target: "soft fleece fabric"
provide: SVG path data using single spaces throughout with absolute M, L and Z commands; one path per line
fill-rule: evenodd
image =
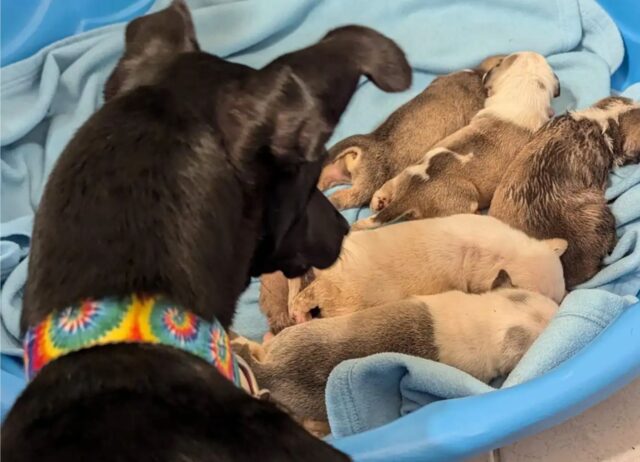
M 554 103 L 556 111 L 585 107 L 609 93 L 609 77 L 623 59 L 623 46 L 616 27 L 593 0 L 460 0 L 454 3 L 447 0 L 271 0 L 187 0 L 193 13 L 199 40 L 204 50 L 256 68 L 284 53 L 314 42 L 332 28 L 352 22 L 371 26 L 399 41 L 414 69 L 414 83 L 410 91 L 395 95 L 384 94 L 368 82 L 363 82 L 334 134 L 334 141 L 354 133 L 370 131 L 398 106 L 417 94 L 438 74 L 473 66 L 487 55 L 529 49 L 545 54 L 562 82 L 562 96 Z M 123 49 L 123 24 L 99 29 L 55 43 L 38 54 L 2 70 L 1 102 L 2 192 L 0 259 L 2 283 L 2 353 L 21 354 L 18 325 L 33 215 L 52 165 L 77 128 L 102 104 L 101 88 Z M 539 374 L 571 355 L 609 323 L 631 299 L 618 296 L 638 293 L 638 239 L 640 208 L 640 169 L 632 167 L 614 173 L 610 190 L 622 240 L 603 271 L 586 286 L 590 289 L 573 293 L 562 306 L 562 312 L 506 382 L 513 384 Z M 480 393 L 492 389 L 467 375 L 443 365 L 389 353 L 342 364 L 331 376 L 327 390 L 330 417 L 335 435 L 345 435 L 380 425 L 434 399 Z M 254 282 L 240 301 L 234 329 L 253 338 L 259 338 L 267 326 L 257 307 L 258 282 Z M 345 212 L 351 222 L 367 211 L 353 210 Z M 165 7 L 169 0 L 158 0 L 151 11 Z M 582 327 L 576 320 L 587 313 L 590 320 Z M 570 330 L 557 324 L 563 319 L 570 324 Z M 562 336 L 551 334 L 561 330 Z

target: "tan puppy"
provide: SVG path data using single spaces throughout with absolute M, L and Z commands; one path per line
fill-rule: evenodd
M 404 353 L 445 363 L 468 373 L 485 382 L 509 373 L 552 318 L 558 307 L 552 300 L 539 294 L 519 289 L 502 288 L 488 293 L 476 295 L 453 291 L 435 295 L 414 297 L 342 316 L 317 320 L 288 328 L 262 345 L 239 339 L 234 340 L 233 347 L 249 364 L 256 377 L 260 387 L 268 389 L 272 398 L 290 410 L 302 422 L 327 420 L 324 395 L 326 382 L 331 371 L 342 361 L 384 352 Z M 503 270 L 492 285 L 509 287 L 510 283 L 508 275 Z
M 567 287 L 572 287 L 589 279 L 597 273 L 601 266 L 602 259 L 612 251 L 616 241 L 615 221 L 604 196 L 609 171 L 614 167 L 640 161 L 640 104 L 626 98 L 610 97 L 600 101 L 590 108 L 560 116 L 545 125 L 519 153 L 502 180 L 491 203 L 490 214 L 536 238 L 561 237 L 569 241 L 568 250 L 562 257 Z
M 398 175 L 387 182 L 375 193 L 369 206 L 378 213 L 369 218 L 355 223 L 353 229 L 369 228 L 402 218 L 411 219 L 450 215 L 457 213 L 473 213 L 480 209 L 488 207 L 494 192 L 505 170 L 521 148 L 530 138 L 553 114 L 550 104 L 553 97 L 559 95 L 559 81 L 542 55 L 531 52 L 521 52 L 510 55 L 503 60 L 486 75 L 485 84 L 489 94 L 484 107 L 472 120 L 470 124 L 441 141 L 436 147 L 428 151 L 420 163 L 408 167 Z
M 429 295 L 457 289 L 469 293 L 481 293 L 490 290 L 500 270 L 507 271 L 516 287 L 541 293 L 559 302 L 566 292 L 560 257 L 568 245 L 563 239 L 536 240 L 492 217 L 483 215 L 463 214 L 447 217 L 405 222 L 373 230 L 352 233 L 345 238 L 339 260 L 327 270 L 313 270 L 313 277 L 307 277 L 308 284 L 298 291 L 289 284 L 289 317 L 299 323 L 307 321 L 314 317 L 332 317 L 403 299 L 413 295 Z
M 420 160 L 433 145 L 457 130 L 467 125 L 473 116 L 483 107 L 486 96 L 482 81 L 485 74 L 503 58 L 497 56 L 485 59 L 476 69 L 461 71 L 436 78 L 424 91 L 391 114 L 388 119 L 370 134 L 350 136 L 329 149 L 329 162 L 323 170 L 318 185 L 322 191 L 339 184 L 352 184 L 352 188 L 335 192 L 329 199 L 339 209 L 362 206 L 369 203 L 374 192 L 388 180 L 410 165 Z

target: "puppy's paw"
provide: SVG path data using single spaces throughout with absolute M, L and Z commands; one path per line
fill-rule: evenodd
M 244 337 L 237 335 L 230 343 L 233 351 L 247 361 L 254 359 L 259 361 L 263 360 L 266 354 L 263 347 L 259 344 Z
M 318 438 L 323 438 L 330 434 L 331 431 L 328 422 L 324 421 L 304 420 L 303 423 L 303 427 L 312 435 Z
M 380 226 L 374 220 L 375 215 L 368 218 L 356 221 L 351 227 L 351 231 L 358 231 L 376 228 L 376 227 Z
M 382 210 L 389 205 L 391 199 L 390 195 L 386 194 L 383 190 L 377 190 L 374 194 L 370 204 L 371 211 L 378 212 Z
M 336 192 L 331 195 L 328 199 L 333 204 L 336 209 L 340 210 L 344 210 L 350 208 L 358 207 L 359 205 L 354 199 L 351 189 L 344 189 Z

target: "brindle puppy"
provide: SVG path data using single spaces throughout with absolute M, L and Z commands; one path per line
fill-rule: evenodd
M 486 95 L 482 83 L 483 75 L 502 60 L 501 55 L 485 59 L 476 69 L 460 71 L 436 78 L 423 92 L 393 112 L 388 119 L 370 134 L 349 136 L 329 149 L 329 163 L 323 169 L 318 186 L 322 190 L 341 184 L 352 184 L 351 188 L 335 192 L 329 199 L 339 209 L 358 207 L 368 203 L 375 191 L 405 168 L 421 159 L 425 153 L 436 143 L 457 130 L 467 125 L 473 116 L 483 107 Z
M 546 124 L 520 152 L 504 176 L 491 204 L 490 214 L 536 238 L 561 237 L 568 241 L 568 250 L 561 256 L 567 287 L 571 288 L 593 277 L 600 268 L 602 259 L 612 251 L 616 241 L 615 221 L 604 196 L 609 171 L 613 168 L 640 160 L 640 105 L 626 98 L 610 97 L 600 101 L 590 108 L 560 116 Z

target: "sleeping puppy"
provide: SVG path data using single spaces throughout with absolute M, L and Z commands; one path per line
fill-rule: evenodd
M 252 398 L 252 378 L 232 354 L 226 330 L 234 314 L 237 299 L 252 276 L 279 269 L 289 276 L 302 275 L 310 266 L 329 266 L 336 258 L 348 226 L 316 187 L 325 153 L 324 146 L 363 74 L 367 74 L 380 88 L 394 92 L 410 85 L 410 69 L 401 50 L 390 40 L 372 30 L 353 26 L 333 30 L 315 45 L 280 57 L 260 70 L 228 62 L 199 50 L 189 12 L 182 1 L 176 1 L 166 10 L 134 20 L 126 29 L 126 51 L 105 87 L 106 104 L 78 130 L 53 169 L 36 215 L 22 316 L 28 375 L 33 378 L 2 424 L 2 461 L 222 461 L 347 460 L 346 456 L 313 437 L 272 404 Z
M 469 294 L 459 291 L 452 291 L 430 296 L 418 296 L 393 302 L 366 310 L 327 319 L 320 319 L 287 328 L 262 345 L 240 338 L 233 341 L 232 346 L 250 365 L 260 385 L 268 390 L 272 398 L 289 409 L 296 418 L 305 423 L 326 421 L 325 388 L 330 373 L 340 362 L 384 352 L 402 353 L 441 362 L 466 372 L 485 382 L 510 372 L 557 311 L 558 305 L 550 299 L 537 293 L 515 288 L 499 288 L 510 286 L 508 274 L 501 270 L 493 284 L 495 290 L 482 294 Z
M 494 216 L 536 238 L 561 237 L 568 241 L 568 249 L 562 257 L 566 282 L 569 288 L 588 280 L 598 272 L 603 258 L 612 251 L 616 241 L 615 221 L 604 196 L 609 171 L 613 168 L 640 160 L 640 104 L 621 97 L 609 97 L 600 101 L 590 108 L 560 116 L 546 124 L 519 153 L 497 188 L 489 213 Z
M 403 299 L 413 295 L 428 295 L 454 290 L 470 293 L 482 293 L 490 289 L 500 269 L 508 272 L 515 286 L 542 294 L 560 303 L 565 293 L 565 284 L 559 258 L 566 248 L 567 242 L 561 239 L 536 240 L 494 218 L 484 215 L 463 214 L 447 217 L 405 222 L 369 231 L 352 233 L 344 240 L 341 255 L 334 265 L 324 270 L 313 270 L 312 274 L 298 279 L 289 286 L 289 317 L 299 323 L 315 317 L 332 317 Z
M 467 125 L 473 116 L 483 107 L 486 95 L 482 82 L 484 74 L 501 60 L 501 56 L 486 58 L 476 69 L 460 71 L 436 78 L 423 92 L 399 108 L 382 124 L 370 134 L 350 136 L 329 149 L 329 160 L 322 172 L 318 186 L 322 191 L 339 184 L 352 184 L 351 188 L 335 192 L 328 198 L 339 210 L 368 204 L 374 192 L 390 179 L 412 164 L 419 161 L 433 145 L 457 130 Z
M 382 186 L 373 196 L 370 206 L 377 213 L 369 218 L 355 223 L 352 229 L 367 229 L 403 218 L 412 219 L 451 215 L 458 213 L 472 213 L 489 206 L 493 194 L 505 170 L 523 145 L 529 140 L 533 133 L 547 121 L 553 113 L 550 106 L 553 97 L 559 95 L 559 81 L 542 55 L 531 52 L 520 52 L 508 56 L 486 74 L 485 83 L 488 93 L 484 108 L 472 120 L 470 124 L 439 142 L 436 147 L 427 152 L 420 163 L 410 166 Z

